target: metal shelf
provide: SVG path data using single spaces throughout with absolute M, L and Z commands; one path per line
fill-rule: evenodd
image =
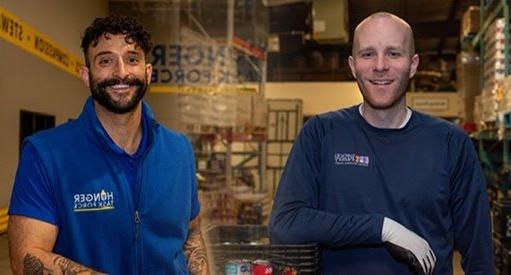
M 502 178 L 505 175 L 511 171 L 509 156 L 509 143 L 511 140 L 511 129 L 505 129 L 503 133 L 499 136 L 498 129 L 491 129 L 489 130 L 482 130 L 474 133 L 470 136 L 477 142 L 478 151 L 482 166 L 490 185 L 503 186 L 497 184 Z M 480 0 L 480 17 L 481 27 L 479 31 L 471 42 L 471 45 L 474 49 L 479 47 L 481 61 L 481 84 L 483 89 L 484 81 L 484 71 L 485 41 L 484 36 L 487 32 L 490 25 L 499 17 L 503 17 L 504 21 L 505 49 L 504 47 L 505 73 L 506 76 L 511 73 L 511 66 L 509 66 L 509 23 L 510 18 L 509 13 L 509 5 L 508 0 L 494 0 L 490 1 Z
M 207 149 L 195 150 L 195 155 L 201 157 L 209 158 L 220 155 L 223 156 L 219 161 L 223 162 L 223 167 L 220 172 L 225 174 L 226 183 L 229 187 L 233 182 L 233 178 L 236 170 L 244 169 L 251 170 L 257 170 L 258 178 L 259 182 L 255 183 L 256 191 L 262 192 L 265 188 L 266 160 L 266 133 L 259 133 L 228 132 L 216 134 L 209 133 L 201 134 L 193 134 L 193 138 L 198 144 L 202 144 Z M 233 150 L 233 144 L 254 144 L 253 148 L 249 148 L 241 149 L 244 151 Z M 243 158 L 236 163 L 233 163 L 234 156 Z M 214 149 L 213 144 L 221 145 L 221 148 Z M 257 160 L 257 165 L 249 165 L 253 160 Z
M 486 18 L 485 17 L 485 10 L 489 8 L 491 5 L 491 3 L 485 6 L 481 5 L 481 26 L 482 26 L 472 41 L 472 45 L 474 48 L 477 47 L 480 42 L 481 39 L 490 25 L 496 19 L 499 14 L 504 11 L 504 9 L 507 5 L 506 0 L 501 0 L 497 5 L 492 11 L 492 12 L 488 14 Z

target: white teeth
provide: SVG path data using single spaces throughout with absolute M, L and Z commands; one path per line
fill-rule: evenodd
M 390 80 L 370 80 L 371 83 L 375 85 L 388 85 L 392 83 L 394 81 Z
M 129 85 L 123 84 L 119 84 L 111 86 L 112 88 L 117 89 L 122 89 L 129 88 Z

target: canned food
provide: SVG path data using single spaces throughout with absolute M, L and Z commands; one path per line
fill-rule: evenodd
M 225 274 L 228 275 L 237 275 L 238 273 L 238 263 L 234 261 L 228 261 L 225 265 Z
M 297 275 L 298 273 L 297 269 L 293 267 L 286 266 L 281 269 L 281 274 L 286 275 Z
M 241 259 L 240 264 L 238 275 L 251 275 L 252 270 L 251 269 L 251 261 L 249 260 L 242 260 Z
M 270 262 L 265 260 L 257 260 L 252 263 L 252 267 L 253 275 L 271 275 L 273 274 L 273 270 L 272 266 Z
M 251 275 L 251 262 L 248 260 L 229 260 L 225 265 L 225 274 L 228 275 Z

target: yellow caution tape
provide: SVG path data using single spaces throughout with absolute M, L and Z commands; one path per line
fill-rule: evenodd
M 0 233 L 2 233 L 6 232 L 8 223 L 9 216 L 7 214 L 7 208 L 0 208 Z
M 84 65 L 80 58 L 69 53 L 48 37 L 41 33 L 19 18 L 1 7 L 0 8 L 0 38 L 5 40 L 40 58 L 45 61 L 56 66 L 61 69 L 77 77 L 80 77 L 79 69 Z
M 5 224 L 0 224 L 0 233 L 5 233 L 7 230 L 7 223 Z

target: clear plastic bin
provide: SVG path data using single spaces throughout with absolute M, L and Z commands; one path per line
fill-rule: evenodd
M 319 274 L 319 246 L 315 244 L 291 245 L 281 245 L 269 244 L 267 230 L 267 226 L 253 225 L 231 225 L 229 226 L 215 226 L 206 232 L 206 240 L 210 257 L 210 262 L 216 274 L 224 274 L 225 266 L 229 261 L 236 260 L 250 260 L 248 261 L 262 260 L 269 261 L 273 268 L 273 275 L 286 274 L 282 272 L 287 268 L 295 270 L 299 274 Z

